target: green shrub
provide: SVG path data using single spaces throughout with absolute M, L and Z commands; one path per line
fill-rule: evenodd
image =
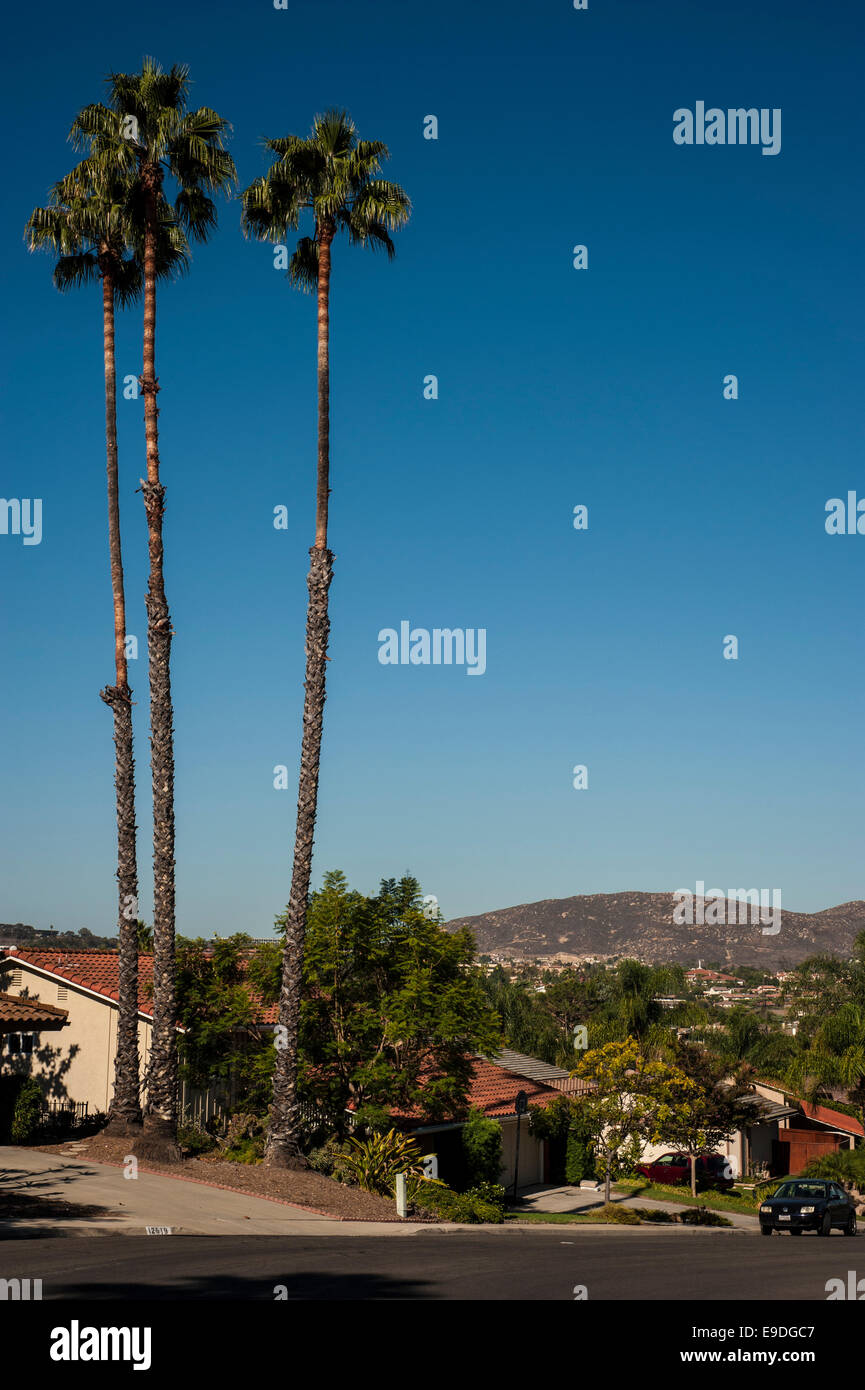
M 484 1182 L 476 1185 L 462 1195 L 504 1209 L 506 1202 L 506 1190 L 500 1183 Z
M 844 1183 L 851 1183 L 861 1190 L 865 1187 L 865 1146 L 854 1150 L 839 1150 L 810 1161 L 803 1172 L 805 1176 L 820 1177 Z
M 214 1135 L 209 1132 L 200 1122 L 193 1122 L 186 1124 L 178 1125 L 178 1142 L 183 1149 L 194 1156 L 200 1153 L 209 1152 L 217 1147 L 217 1141 Z
M 340 1178 L 340 1174 L 335 1172 L 335 1165 L 340 1154 L 345 1151 L 343 1145 L 333 1136 L 322 1145 L 313 1149 L 306 1155 L 309 1166 L 312 1170 L 326 1176 Z
M 28 1144 L 37 1138 L 41 1127 L 43 1099 L 41 1088 L 33 1078 L 27 1078 L 23 1083 L 18 1093 L 13 1112 L 10 1131 L 11 1142 L 15 1144 Z
M 676 1219 L 675 1214 L 662 1209 L 652 1208 L 642 1208 L 638 1210 L 641 1221 L 670 1224 L 675 1223 Z
M 483 1183 L 498 1184 L 502 1166 L 502 1127 L 497 1121 L 488 1119 L 479 1108 L 473 1108 L 462 1130 L 462 1143 L 469 1188 Z
M 574 1127 L 569 1132 L 567 1137 L 565 1167 L 565 1181 L 571 1185 L 578 1185 L 581 1181 L 590 1179 L 595 1176 L 595 1161 L 590 1136 L 580 1128 Z
M 503 1206 L 486 1200 L 470 1192 L 460 1194 L 441 1184 L 428 1182 L 420 1184 L 412 1199 L 412 1207 L 420 1214 L 432 1213 L 442 1220 L 465 1224 L 501 1224 L 504 1219 Z
M 248 1164 L 257 1164 L 263 1161 L 265 1138 L 263 1134 L 239 1139 L 222 1151 L 222 1157 L 227 1161 Z
M 606 1221 L 612 1224 L 624 1224 L 635 1225 L 640 1224 L 640 1215 L 635 1209 L 615 1203 L 604 1204 L 601 1213 Z
M 679 1212 L 678 1219 L 681 1224 L 698 1226 L 729 1227 L 733 1224 L 730 1220 L 714 1211 L 700 1206 Z

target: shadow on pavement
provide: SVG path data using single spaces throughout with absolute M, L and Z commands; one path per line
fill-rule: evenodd
M 75 1176 L 91 1176 L 95 1170 L 77 1164 L 72 1172 L 68 1165 L 35 1173 L 23 1168 L 19 1169 L 7 1167 L 0 1169 L 0 1239 L 26 1238 L 34 1235 L 60 1237 L 69 1234 L 61 1228 L 46 1229 L 32 1226 L 34 1221 L 64 1221 L 78 1219 L 121 1220 L 114 1210 L 100 1205 L 70 1201 L 53 1194 L 46 1194 L 44 1188 L 55 1188 L 58 1181 L 71 1182 Z
M 427 1299 L 444 1296 L 435 1292 L 431 1281 L 364 1272 L 330 1273 L 309 1270 L 276 1276 L 273 1281 L 259 1277 L 221 1274 L 188 1277 L 164 1286 L 154 1283 L 105 1283 L 64 1281 L 62 1294 L 53 1295 L 46 1290 L 45 1298 L 54 1301 L 117 1301 L 120 1296 L 124 1302 L 175 1301 L 206 1299 L 238 1300 L 270 1303 L 304 1300 L 347 1301 L 403 1299 Z

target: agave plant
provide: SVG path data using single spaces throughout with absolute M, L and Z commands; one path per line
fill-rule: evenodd
M 348 1176 L 363 1190 L 385 1196 L 395 1196 L 396 1176 L 404 1172 L 407 1177 L 407 1195 L 411 1200 L 422 1183 L 437 1181 L 424 1177 L 421 1149 L 415 1141 L 392 1128 L 387 1134 L 376 1134 L 366 1140 L 350 1139 L 348 1151 L 338 1155 L 335 1164 L 336 1172 Z

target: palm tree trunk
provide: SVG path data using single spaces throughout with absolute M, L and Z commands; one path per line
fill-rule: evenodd
M 114 730 L 117 843 L 119 998 L 114 1091 L 109 1112 L 108 1132 L 118 1134 L 138 1132 L 141 1122 L 138 1034 L 138 1014 L 137 873 L 132 706 L 125 647 L 126 631 L 125 600 L 119 510 L 114 303 L 114 286 L 110 268 L 104 264 L 102 277 L 108 510 L 110 563 L 114 612 L 115 658 L 115 684 L 100 691 L 101 697 L 112 709 Z
M 301 1150 L 300 1115 L 297 1092 L 298 1046 L 304 947 L 317 803 L 324 707 L 326 695 L 326 667 L 329 632 L 328 596 L 332 575 L 333 555 L 327 547 L 329 483 L 329 292 L 333 227 L 322 226 L 319 238 L 318 296 L 318 442 L 316 540 L 310 551 L 306 637 L 306 667 L 301 758 L 292 882 L 287 915 L 279 1009 L 279 1028 L 273 1083 L 273 1096 L 264 1161 L 271 1167 L 306 1166 Z
M 147 477 L 141 484 L 147 520 L 150 569 L 147 597 L 151 729 L 154 871 L 154 939 L 153 1026 L 147 1080 L 147 1103 L 144 1123 L 145 1137 L 134 1150 L 144 1157 L 180 1158 L 176 1142 L 178 1065 L 176 1031 L 177 1014 L 175 991 L 175 911 L 173 714 L 170 679 L 171 622 L 164 589 L 163 548 L 164 489 L 160 481 L 157 393 L 159 389 L 155 369 L 157 199 L 162 175 L 158 168 L 143 170 L 145 189 L 144 302 L 143 360 L 141 388 L 144 399 Z

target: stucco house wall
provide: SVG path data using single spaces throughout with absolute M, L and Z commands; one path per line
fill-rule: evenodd
M 106 997 L 96 995 L 68 980 L 50 978 L 22 960 L 12 961 L 7 958 L 0 976 L 5 992 L 57 1005 L 68 1011 L 68 1023 L 60 1032 L 46 1032 L 39 1036 L 35 1050 L 31 1054 L 2 1055 L 5 1070 L 23 1071 L 40 1081 L 49 1101 L 87 1103 L 88 1113 L 107 1112 L 113 1091 L 119 1005 Z M 141 1075 L 149 1061 L 151 1021 L 139 1015 L 138 1028 Z

